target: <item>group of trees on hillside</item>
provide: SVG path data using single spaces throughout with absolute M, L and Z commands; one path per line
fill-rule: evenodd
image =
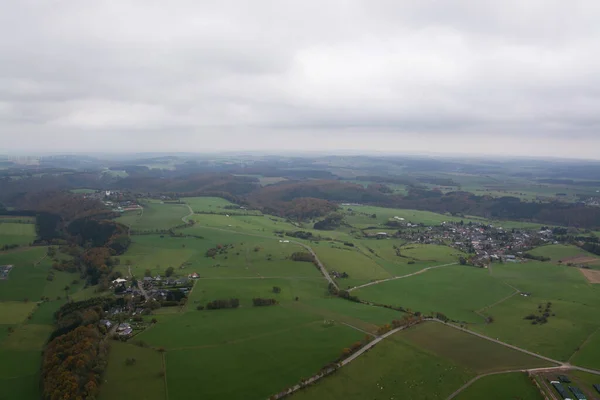
M 206 306 L 206 309 L 210 310 L 219 309 L 225 309 L 238 308 L 240 303 L 238 298 L 231 298 L 229 299 L 219 299 L 208 302 Z
M 102 374 L 106 366 L 109 347 L 97 325 L 99 320 L 104 316 L 106 310 L 115 302 L 111 298 L 94 298 L 85 301 L 71 302 L 64 305 L 55 313 L 56 327 L 44 351 L 41 374 L 42 378 L 42 396 L 46 400 L 83 399 L 94 399 L 98 392 Z

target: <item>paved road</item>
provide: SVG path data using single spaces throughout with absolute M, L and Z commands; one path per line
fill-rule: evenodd
M 453 262 L 455 263 L 450 263 L 442 265 L 427 267 L 423 269 L 410 274 L 385 279 L 381 280 L 375 281 L 348 289 L 349 292 L 366 287 L 378 284 L 385 282 L 394 280 L 401 279 L 421 274 L 429 270 L 458 264 L 459 263 Z

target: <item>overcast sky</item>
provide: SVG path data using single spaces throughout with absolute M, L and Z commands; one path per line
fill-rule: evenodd
M 396 0 L 212 1 L 96 0 L 0 0 L 0 153 L 14 151 L 142 151 L 285 150 L 420 152 L 441 152 L 600 158 L 600 0 L 406 1 Z

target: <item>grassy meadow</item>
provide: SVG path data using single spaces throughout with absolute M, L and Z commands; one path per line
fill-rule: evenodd
M 100 391 L 99 400 L 128 399 L 162 400 L 166 398 L 165 377 L 160 373 L 164 370 L 162 353 L 150 348 L 144 348 L 130 344 L 114 341 L 111 345 L 108 362 L 108 367 L 104 375 L 104 380 Z M 126 364 L 126 359 L 135 359 L 135 365 Z
M 475 312 L 498 301 L 510 295 L 514 290 L 493 277 L 484 269 L 456 265 L 443 267 L 405 278 L 394 280 L 363 288 L 352 292 L 361 299 L 383 304 L 398 306 L 425 313 L 436 312 L 441 312 L 454 320 L 470 322 L 483 322 L 484 318 Z
M 34 241 L 36 236 L 35 225 L 31 223 L 26 223 L 8 222 L 0 221 L 0 246 L 7 245 L 27 245 Z
M 134 231 L 146 231 L 165 230 L 183 224 L 182 218 L 190 213 L 186 206 L 181 204 L 165 203 L 154 201 L 146 201 L 142 203 L 143 210 L 139 210 L 125 211 L 116 221 L 128 226 Z
M 456 397 L 457 400 L 477 400 L 485 398 L 491 400 L 519 399 L 524 400 L 543 400 L 544 398 L 538 389 L 533 383 L 526 373 L 518 372 L 510 373 L 492 375 L 481 378 L 467 388 Z
M 596 285 L 590 284 L 577 269 L 550 263 L 530 262 L 522 264 L 514 264 L 494 265 L 493 270 L 493 277 L 508 283 L 523 292 L 530 293 L 528 297 L 517 295 L 484 311 L 485 315 L 493 316 L 495 323 L 484 325 L 473 325 L 474 330 L 546 356 L 565 361 L 569 359 L 600 325 L 597 316 L 597 311 L 600 306 L 600 288 Z M 552 303 L 550 315 L 546 324 L 534 325 L 523 317 L 532 314 L 538 314 L 540 303 L 545 307 L 548 302 Z
M 209 213 L 235 215 L 263 215 L 259 212 L 254 210 L 249 210 L 243 209 L 239 206 L 222 198 L 216 197 L 186 197 L 179 200 L 190 206 L 195 213 Z

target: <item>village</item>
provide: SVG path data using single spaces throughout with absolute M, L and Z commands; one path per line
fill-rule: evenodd
M 445 245 L 455 248 L 469 255 L 468 264 L 484 267 L 493 262 L 520 262 L 530 257 L 526 252 L 531 249 L 546 244 L 559 244 L 559 239 L 549 227 L 542 227 L 538 230 L 528 229 L 507 229 L 489 224 L 468 222 L 443 222 L 439 225 L 428 226 L 421 223 L 417 224 L 406 221 L 402 218 L 395 217 L 385 224 L 387 228 L 391 227 L 396 228 L 396 232 L 383 231 L 374 233 L 365 233 L 366 237 L 379 239 L 394 238 L 401 239 L 409 243 Z
M 185 277 L 178 278 L 155 276 L 145 276 L 141 280 L 120 278 L 113 280 L 111 286 L 117 301 L 115 305 L 107 311 L 105 319 L 99 321 L 99 325 L 105 329 L 107 334 L 112 334 L 118 338 L 126 340 L 141 332 L 157 321 L 144 322 L 143 315 L 150 315 L 157 309 L 164 307 L 183 307 L 187 302 L 188 296 L 194 285 L 194 280 L 199 279 L 199 274 L 194 272 Z

